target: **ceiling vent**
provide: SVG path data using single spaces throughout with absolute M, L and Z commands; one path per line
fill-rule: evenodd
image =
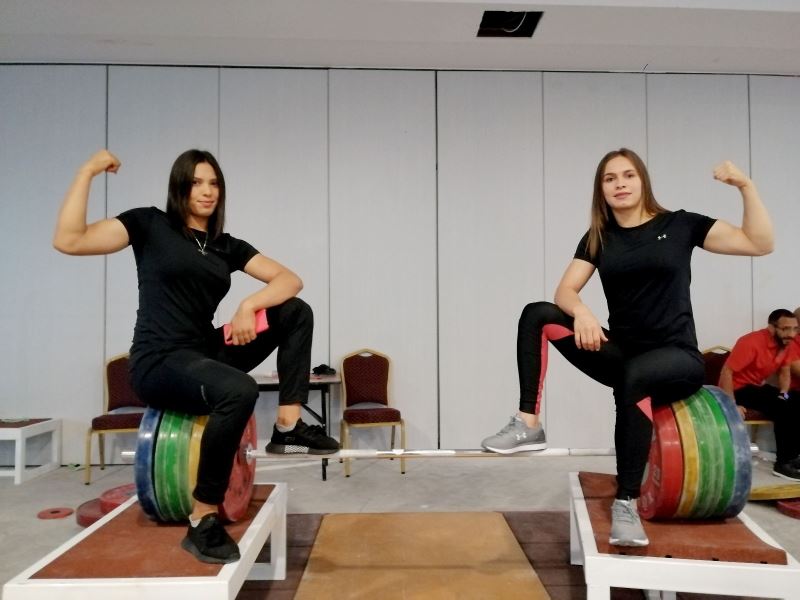
M 544 12 L 498 11 L 485 11 L 476 37 L 526 37 L 531 38 Z

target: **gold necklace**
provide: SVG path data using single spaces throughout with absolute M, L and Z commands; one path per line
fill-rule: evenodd
M 197 237 L 194 232 L 193 230 L 192 233 L 198 247 L 198 250 L 201 255 L 206 256 L 207 254 L 206 250 L 205 250 L 208 239 L 208 232 L 206 232 L 206 236 L 202 245 L 200 243 Z

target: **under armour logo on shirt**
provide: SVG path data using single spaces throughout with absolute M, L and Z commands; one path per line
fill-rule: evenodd
M 668 238 L 666 233 L 663 234 L 657 236 L 657 240 L 660 240 Z

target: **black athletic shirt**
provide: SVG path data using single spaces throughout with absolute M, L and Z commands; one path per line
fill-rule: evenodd
M 217 306 L 230 288 L 230 273 L 242 269 L 258 251 L 248 243 L 226 234 L 207 242 L 204 255 L 200 253 L 197 240 L 172 227 L 166 214 L 157 207 L 131 209 L 117 216 L 126 228 L 136 260 L 139 292 L 139 302 L 131 352 L 131 367 L 134 378 L 141 378 L 170 352 L 180 349 L 192 348 L 205 351 L 214 332 L 213 319 Z M 202 246 L 206 232 L 192 230 Z
M 589 262 L 597 267 L 609 309 L 609 327 L 614 340 L 630 351 L 638 352 L 666 345 L 688 346 L 696 349 L 697 345 L 690 295 L 691 270 L 690 265 L 693 247 L 702 247 L 707 234 L 716 220 L 699 214 L 679 210 L 656 215 L 652 220 L 635 227 L 621 228 L 612 217 L 608 225 L 603 245 L 594 260 L 588 255 L 588 231 L 581 239 L 574 258 Z

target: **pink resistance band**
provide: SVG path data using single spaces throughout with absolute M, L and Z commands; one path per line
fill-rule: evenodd
M 543 333 L 541 343 L 541 362 L 540 377 L 537 390 L 537 397 L 534 414 L 539 414 L 545 375 L 547 370 L 548 362 L 548 341 L 557 341 L 569 336 L 574 336 L 574 331 L 564 326 L 556 324 L 548 324 L 543 326 Z M 636 404 L 648 418 L 652 422 L 653 418 L 652 414 L 651 397 L 645 397 Z

